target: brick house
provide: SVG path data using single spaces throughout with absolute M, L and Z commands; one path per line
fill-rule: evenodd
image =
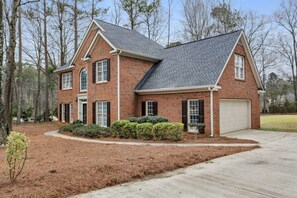
M 165 48 L 137 32 L 98 20 L 93 20 L 90 25 L 77 51 L 69 63 L 55 70 L 59 77 L 58 104 L 59 118 L 61 122 L 72 122 L 79 119 L 85 123 L 93 123 L 103 126 L 110 126 L 111 122 L 121 119 L 127 119 L 132 116 L 153 115 L 166 116 L 171 122 L 184 122 L 186 131 L 193 132 L 197 130 L 189 123 L 205 123 L 205 133 L 212 135 L 249 128 L 260 128 L 260 109 L 259 95 L 263 88 L 252 56 L 243 31 L 238 31 L 176 46 L 177 47 Z

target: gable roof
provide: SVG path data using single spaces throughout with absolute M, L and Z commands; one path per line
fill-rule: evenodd
M 219 78 L 230 56 L 242 34 L 242 30 L 241 30 L 230 33 L 208 38 L 194 42 L 184 44 L 174 47 L 165 49 L 163 53 L 164 56 L 162 61 L 156 64 L 152 68 L 135 88 L 136 92 L 147 90 L 170 89 L 176 89 L 186 87 L 194 87 L 215 85 Z
M 136 54 L 145 56 L 146 57 L 153 57 L 153 58 L 161 60 L 162 58 L 162 52 L 164 48 L 163 46 L 150 39 L 145 36 L 134 30 L 132 30 L 119 26 L 114 25 L 100 20 L 94 20 L 101 29 L 100 33 L 103 36 L 117 49 L 114 50 L 120 50 Z

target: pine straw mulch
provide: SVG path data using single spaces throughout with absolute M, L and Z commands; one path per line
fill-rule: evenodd
M 219 157 L 250 150 L 258 147 L 175 147 L 171 146 L 165 147 L 141 146 L 111 145 L 82 142 L 47 136 L 43 132 L 58 129 L 59 125 L 55 123 L 45 123 L 43 124 L 26 124 L 14 127 L 14 130 L 24 132 L 30 139 L 30 144 L 28 152 L 28 157 L 23 172 L 19 177 L 15 184 L 10 184 L 7 172 L 7 166 L 4 157 L 5 148 L 0 148 L 0 197 L 63 197 L 73 195 L 122 183 L 152 175 L 199 163 Z

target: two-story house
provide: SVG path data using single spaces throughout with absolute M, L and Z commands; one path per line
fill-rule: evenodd
M 69 63 L 55 70 L 59 77 L 58 104 L 59 118 L 61 122 L 71 122 L 78 119 L 86 123 L 93 123 L 103 126 L 110 126 L 111 122 L 122 119 L 127 119 L 132 116 L 155 115 L 164 116 L 173 122 L 181 122 L 185 124 L 185 130 L 191 132 L 196 131 L 191 124 L 200 123 L 205 123 L 205 132 L 212 135 L 238 130 L 252 128 L 260 128 L 259 94 L 263 88 L 250 50 L 243 31 L 238 31 L 180 45 L 175 47 L 165 48 L 137 32 L 99 20 L 93 20 L 90 25 L 78 49 Z

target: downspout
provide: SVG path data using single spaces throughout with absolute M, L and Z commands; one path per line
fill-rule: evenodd
M 120 120 L 120 111 L 121 113 L 120 108 L 120 55 L 121 51 L 118 51 L 117 56 L 117 102 L 118 110 L 117 115 L 118 113 L 117 119 Z
M 210 94 L 210 123 L 211 133 L 210 137 L 213 138 L 214 136 L 214 126 L 213 111 L 213 91 L 215 91 L 215 88 L 209 88 Z

